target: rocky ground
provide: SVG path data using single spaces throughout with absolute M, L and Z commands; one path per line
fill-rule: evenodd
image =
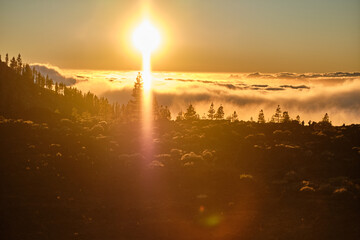
M 145 137 L 141 125 L 134 123 L 123 124 L 92 120 L 75 121 L 64 119 L 43 123 L 0 117 L 1 226 L 1 239 L 360 239 L 360 125 L 338 127 L 324 126 L 304 126 L 297 124 L 260 124 L 249 122 L 207 121 L 172 121 L 156 122 L 151 137 Z

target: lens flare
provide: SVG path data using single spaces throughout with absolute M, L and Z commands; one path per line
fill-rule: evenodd
M 149 20 L 144 20 L 135 30 L 132 37 L 132 41 L 135 47 L 142 53 L 143 63 L 143 70 L 144 90 L 149 91 L 151 88 L 151 53 L 160 45 L 161 39 L 159 31 L 151 24 Z
M 153 114 L 151 83 L 151 54 L 159 45 L 161 40 L 159 32 L 150 22 L 149 20 L 144 20 L 134 31 L 132 37 L 132 42 L 135 47 L 142 53 L 142 68 L 143 90 L 142 114 L 142 144 L 143 154 L 148 161 L 151 161 L 153 153 L 152 135 Z

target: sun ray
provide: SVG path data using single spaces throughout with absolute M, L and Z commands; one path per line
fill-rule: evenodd
M 158 30 L 153 26 L 149 20 L 144 20 L 135 30 L 133 34 L 132 39 L 134 45 L 142 54 L 143 62 L 142 67 L 143 72 L 144 88 L 148 92 L 151 88 L 151 53 L 156 49 L 157 49 L 161 41 L 161 38 Z
M 160 35 L 157 29 L 151 24 L 149 20 L 144 20 L 135 30 L 132 36 L 132 41 L 135 47 L 141 52 L 142 56 L 142 76 L 144 85 L 143 86 L 143 95 L 142 116 L 142 120 L 141 118 L 143 132 L 142 137 L 143 153 L 146 158 L 150 160 L 152 157 L 152 126 L 154 117 L 153 114 L 152 88 L 151 69 L 151 53 L 159 46 L 160 42 Z

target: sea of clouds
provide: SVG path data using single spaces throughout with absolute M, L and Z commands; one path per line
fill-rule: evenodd
M 256 121 L 259 110 L 263 108 L 266 119 L 270 119 L 279 104 L 283 111 L 287 111 L 294 119 L 298 114 L 306 123 L 308 120 L 319 121 L 326 112 L 334 124 L 348 124 L 360 122 L 360 72 L 303 73 L 208 73 L 174 72 L 153 72 L 152 77 L 152 83 L 154 94 L 160 104 L 169 106 L 174 119 L 179 111 L 185 111 L 190 103 L 194 105 L 196 110 L 201 116 L 206 113 L 212 101 L 217 107 L 223 104 L 226 116 L 236 111 L 240 119 L 249 120 L 252 116 Z M 63 70 L 47 65 L 38 65 L 34 66 L 41 72 L 57 81 L 76 87 L 85 92 L 90 91 L 100 96 L 107 97 L 110 101 L 125 104 L 130 100 L 134 81 L 137 75 L 137 71 L 106 71 L 84 70 Z

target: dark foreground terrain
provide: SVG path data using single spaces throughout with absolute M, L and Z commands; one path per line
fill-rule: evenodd
M 209 121 L 167 121 L 155 123 L 153 134 L 150 138 L 144 138 L 142 128 L 136 124 L 110 124 L 93 120 L 79 122 L 63 119 L 46 123 L 2 118 L 0 120 L 1 219 L 1 239 L 360 239 L 360 126 L 329 127 L 303 126 L 299 124 L 260 124 L 247 122 Z

